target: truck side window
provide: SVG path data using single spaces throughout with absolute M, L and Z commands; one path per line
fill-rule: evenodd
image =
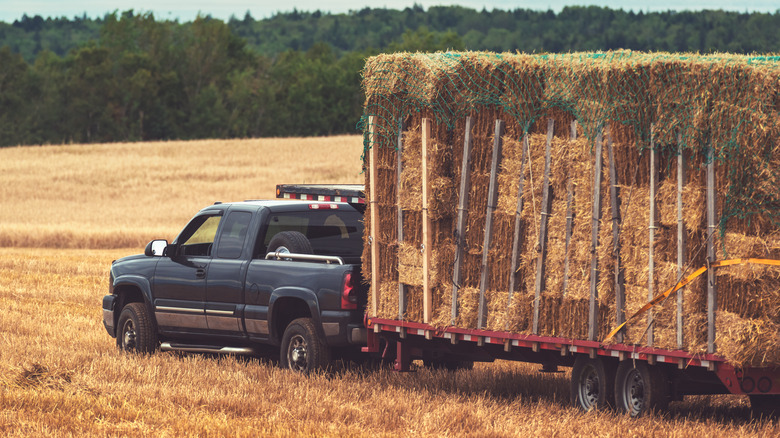
M 248 212 L 235 211 L 230 213 L 226 219 L 220 234 L 218 246 L 217 257 L 228 259 L 235 259 L 239 258 L 243 249 L 252 214 Z
M 206 215 L 195 217 L 188 225 L 177 240 L 182 242 L 179 251 L 179 255 L 198 256 L 210 256 L 213 242 L 222 217 L 221 215 L 216 215 L 212 216 Z

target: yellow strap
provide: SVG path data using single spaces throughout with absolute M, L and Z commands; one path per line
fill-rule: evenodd
M 605 343 L 611 339 L 627 324 L 643 314 L 653 306 L 664 300 L 673 293 L 681 289 L 708 270 L 707 266 L 703 266 L 690 275 L 681 280 L 674 286 L 662 293 L 657 295 L 623 323 L 610 332 L 603 341 Z M 728 266 L 744 264 L 754 264 L 763 265 L 780 266 L 780 260 L 749 258 L 745 259 L 733 259 L 718 261 L 711 264 L 711 268 L 718 268 Z

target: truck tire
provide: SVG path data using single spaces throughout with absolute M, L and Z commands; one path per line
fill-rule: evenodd
M 124 351 L 138 353 L 150 354 L 156 351 L 158 347 L 158 342 L 157 335 L 154 324 L 144 303 L 134 302 L 126 305 L 120 314 L 116 339 L 117 347 Z
M 306 374 L 328 368 L 330 361 L 330 352 L 327 346 L 317 333 L 315 325 L 311 318 L 299 318 L 292 321 L 285 330 L 282 340 L 280 355 L 280 362 L 282 367 Z
M 599 358 L 592 359 L 585 355 L 578 355 L 575 361 L 571 377 L 571 400 L 574 405 L 585 411 L 612 409 L 615 405 L 615 390 L 616 364 L 612 361 L 606 361 Z
M 649 365 L 644 362 L 628 360 L 619 363 L 615 383 L 615 399 L 618 412 L 627 413 L 632 417 L 641 417 L 654 410 L 662 410 L 667 407 L 669 400 L 669 386 L 664 373 L 658 366 Z
M 295 231 L 282 231 L 273 236 L 268 246 L 268 252 L 292 253 L 301 254 L 313 254 L 313 250 L 307 237 L 302 233 Z

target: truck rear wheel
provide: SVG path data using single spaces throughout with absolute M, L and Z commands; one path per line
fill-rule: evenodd
M 116 339 L 117 347 L 124 351 L 130 352 L 151 354 L 157 350 L 158 344 L 157 334 L 155 330 L 154 324 L 144 303 L 134 302 L 126 305 L 120 314 Z
M 645 415 L 653 410 L 662 410 L 667 407 L 669 400 L 669 387 L 662 369 L 657 366 L 651 366 L 644 362 L 625 360 L 618 366 L 615 384 L 615 399 L 618 410 L 623 413 L 627 413 L 632 417 L 639 417 Z
M 299 318 L 292 321 L 286 328 L 283 336 L 280 354 L 280 361 L 282 367 L 306 374 L 315 371 L 324 369 L 328 367 L 330 360 L 330 353 L 327 346 L 317 333 L 313 320 L 310 318 Z
M 579 355 L 575 361 L 571 377 L 571 398 L 574 405 L 585 411 L 612 409 L 615 405 L 615 393 L 614 389 L 616 372 L 615 362 L 605 361 L 599 358 L 592 359 L 584 355 Z
M 295 231 L 284 231 L 275 234 L 269 243 L 268 248 L 268 252 L 292 253 L 301 254 L 313 254 L 313 250 L 307 237 L 302 233 Z

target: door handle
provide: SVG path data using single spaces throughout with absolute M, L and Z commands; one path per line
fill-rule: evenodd
M 206 274 L 205 269 L 201 268 L 198 268 L 196 271 L 196 277 L 199 278 L 204 278 Z

